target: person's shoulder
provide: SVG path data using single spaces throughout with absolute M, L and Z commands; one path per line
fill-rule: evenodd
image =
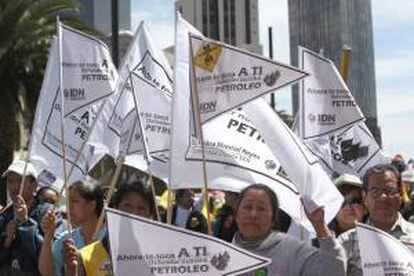
M 400 225 L 401 229 L 404 233 L 405 235 L 403 236 L 406 236 L 410 238 L 410 240 L 414 241 L 414 224 L 408 221 L 401 217 Z
M 404 221 L 401 226 L 401 229 L 403 233 L 398 239 L 412 250 L 414 250 L 414 225 L 411 223 L 407 221 Z

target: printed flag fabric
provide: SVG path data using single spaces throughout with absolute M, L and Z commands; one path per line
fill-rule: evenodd
M 364 276 L 393 275 L 414 275 L 414 256 L 413 251 L 400 241 L 389 234 L 379 229 L 369 225 L 358 223 L 356 228 L 357 232 L 361 258 L 361 266 Z
M 200 276 L 235 275 L 254 270 L 269 264 L 271 260 L 254 254 L 216 238 L 184 229 L 129 214 L 116 210 L 107 208 L 106 212 L 113 269 L 115 275 L 195 275 Z
M 308 147 L 319 159 L 325 170 L 334 177 L 346 173 L 362 176 L 368 168 L 379 163 L 383 163 L 388 161 L 364 122 L 364 117 L 354 98 L 332 61 L 321 56 L 303 47 L 299 47 L 299 54 L 300 68 L 310 73 L 310 77 L 300 81 L 299 92 L 300 105 L 295 126 L 295 131 L 303 140 Z
M 67 173 L 72 172 L 68 181 L 70 183 L 83 177 L 104 154 L 97 149 L 87 144 L 80 153 L 82 146 L 87 139 L 97 117 L 105 101 L 115 90 L 115 86 L 118 76 L 116 69 L 112 62 L 108 47 L 96 38 L 59 23 L 61 38 L 55 39 L 51 47 L 37 108 L 29 148 L 29 154 L 31 161 L 38 170 L 44 172 L 46 178 L 50 181 L 62 184 L 63 174 L 63 160 L 61 124 L 61 112 L 64 111 L 64 135 L 67 169 Z M 59 64 L 59 47 L 61 51 L 62 64 Z M 61 91 L 60 87 L 63 87 L 63 107 L 62 109 Z M 62 71 L 62 84 L 60 84 L 60 67 Z M 61 41 L 61 47 L 57 41 Z
M 142 22 L 137 30 L 133 41 L 125 56 L 124 60 L 121 66 L 117 92 L 109 99 L 100 117 L 92 138 L 90 142 L 116 158 L 121 155 L 125 156 L 125 163 L 129 165 L 144 171 L 148 170 L 147 156 L 152 167 L 151 173 L 161 178 L 166 178 L 168 174 L 168 161 L 170 145 L 171 121 L 170 117 L 171 109 L 172 85 L 172 71 L 164 55 L 154 42 L 145 24 Z M 145 138 L 147 148 L 144 147 L 143 138 Z
M 221 115 L 203 124 L 204 143 L 206 158 L 208 188 L 233 191 L 237 192 L 253 183 L 262 183 L 272 188 L 280 200 L 280 207 L 299 223 L 311 227 L 302 210 L 302 205 L 298 188 L 291 183 L 278 160 L 269 148 L 259 131 L 246 114 L 243 108 L 236 108 Z M 178 15 L 177 20 L 174 81 L 175 91 L 172 107 L 172 135 L 170 173 L 170 188 L 174 189 L 197 188 L 203 188 L 202 146 L 196 134 L 194 113 L 192 112 L 191 87 L 189 75 L 190 70 L 189 59 L 189 33 L 200 35 L 199 32 Z

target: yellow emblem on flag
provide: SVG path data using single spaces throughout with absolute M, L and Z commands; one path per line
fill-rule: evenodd
M 196 66 L 210 73 L 214 70 L 214 68 L 217 63 L 220 56 L 222 50 L 222 46 L 219 45 L 214 43 L 208 43 L 203 45 L 197 50 L 197 51 L 193 59 L 194 66 Z

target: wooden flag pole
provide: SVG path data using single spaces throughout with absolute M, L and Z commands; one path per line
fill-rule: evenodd
M 154 199 L 155 209 L 157 221 L 161 222 L 161 219 L 157 202 L 157 200 L 155 192 L 155 187 L 152 174 L 151 173 L 149 168 L 148 167 L 148 172 L 150 184 L 152 194 L 153 194 Z
M 208 235 L 212 235 L 211 222 L 211 213 L 208 195 L 207 167 L 205 155 L 205 149 L 204 142 L 202 125 L 201 118 L 199 110 L 199 103 L 200 105 L 198 87 L 195 70 L 193 63 L 193 49 L 191 41 L 191 37 L 189 33 L 189 46 L 192 78 L 193 80 L 195 93 L 193 93 L 194 98 L 193 111 L 196 114 L 197 122 L 199 129 L 200 140 L 202 156 L 203 177 L 204 181 L 203 198 L 204 204 L 206 204 L 207 216 L 207 231 Z
M 61 114 L 61 136 L 62 158 L 63 180 L 63 184 L 65 188 L 66 192 L 66 198 L 67 196 L 66 203 L 67 214 L 68 230 L 70 234 L 72 230 L 70 211 L 70 206 L 68 196 L 69 198 L 69 188 L 67 184 L 67 179 L 66 156 L 65 139 L 64 116 L 64 92 L 63 79 L 62 56 L 62 32 L 60 24 L 59 15 L 57 18 L 58 38 L 58 42 L 59 56 L 58 54 L 59 62 L 59 89 L 61 100 L 60 112 Z
M 152 193 L 155 206 L 156 217 L 158 221 L 161 221 L 159 210 L 155 193 L 155 190 L 153 178 L 150 168 L 150 155 L 146 138 L 140 114 L 140 110 L 138 104 L 138 103 L 135 92 L 132 76 L 129 66 L 126 64 L 129 73 L 129 77 L 131 85 L 132 92 L 137 118 L 139 125 L 144 148 L 145 157 L 147 164 L 148 171 L 147 172 L 149 176 L 149 180 Z
M 340 69 L 340 73 L 345 83 L 347 82 L 349 74 L 349 69 L 351 58 L 351 47 L 345 44 L 344 46 L 343 44 L 341 59 Z
M 94 239 L 98 239 L 98 234 L 101 227 L 103 223 L 105 211 L 103 210 L 108 207 L 111 198 L 115 190 L 116 184 L 120 174 L 125 158 L 124 154 L 120 154 L 122 155 L 119 155 L 116 161 L 116 168 L 110 184 L 109 189 L 104 201 L 104 207 L 101 212 L 96 228 L 93 235 Z
M 21 183 L 19 188 L 19 192 L 18 195 L 21 196 L 23 192 L 25 180 L 26 178 L 26 173 L 29 160 L 29 156 L 27 154 L 26 157 L 24 159 L 25 164 L 24 166 L 22 178 Z

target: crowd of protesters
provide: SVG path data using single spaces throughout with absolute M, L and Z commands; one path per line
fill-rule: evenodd
M 311 242 L 301 241 L 289 235 L 290 217 L 279 208 L 277 196 L 269 187 L 261 184 L 252 184 L 239 193 L 228 191 L 210 193 L 209 205 L 212 212 L 212 235 L 252 252 L 272 259 L 272 264 L 247 275 L 362 275 L 361 260 L 355 222 L 367 223 L 390 234 L 410 247 L 414 244 L 414 226 L 411 222 L 414 217 L 414 176 L 412 166 L 405 164 L 400 155 L 389 164 L 378 165 L 368 169 L 362 179 L 355 175 L 344 174 L 333 181 L 345 199 L 333 222 L 326 226 L 323 207 L 306 214 L 314 229 L 316 236 Z M 29 163 L 14 161 L 3 175 L 6 179 L 9 204 L 0 210 L 0 275 L 111 275 L 108 230 L 99 222 L 105 200 L 105 193 L 100 182 L 89 177 L 71 184 L 67 198 L 69 202 L 69 211 L 56 207 L 60 200 L 58 191 L 52 187 L 38 184 L 36 169 Z M 146 180 L 139 179 L 120 183 L 109 202 L 109 206 L 124 212 L 156 220 L 156 202 Z M 209 228 L 201 196 L 198 201 L 194 190 L 176 190 L 175 203 L 172 209 L 172 225 L 207 234 Z M 164 223 L 167 219 L 165 212 L 161 212 Z M 70 217 L 70 228 L 67 222 Z

